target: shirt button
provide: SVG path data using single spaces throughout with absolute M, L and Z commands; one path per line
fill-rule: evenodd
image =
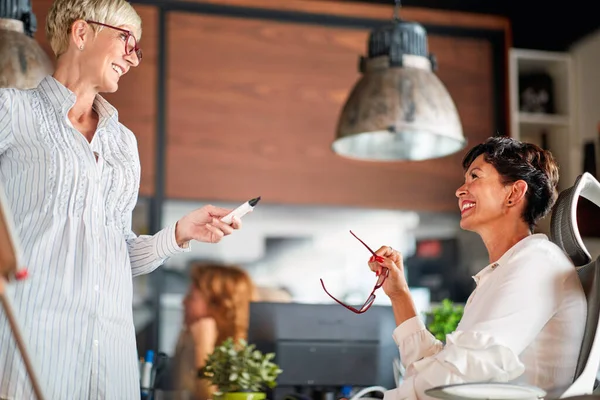
M 94 288 L 94 289 L 97 293 L 99 290 L 99 285 L 95 285 Z
M 94 340 L 94 346 L 98 347 L 97 346 L 99 345 L 99 341 L 98 340 Z

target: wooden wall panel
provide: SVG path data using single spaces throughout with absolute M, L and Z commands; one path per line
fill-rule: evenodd
M 157 113 L 156 104 L 157 76 L 157 44 L 158 40 L 157 19 L 158 12 L 155 7 L 143 5 L 133 5 L 136 10 L 142 18 L 143 30 L 142 39 L 140 43 L 144 52 L 144 59 L 138 68 L 131 69 L 129 73 L 120 80 L 119 90 L 114 94 L 103 94 L 105 98 L 115 106 L 119 112 L 119 118 L 122 123 L 134 132 L 137 138 L 142 170 L 140 196 L 152 196 L 154 192 L 155 167 L 156 117 Z M 33 0 L 32 6 L 38 21 L 38 29 L 34 37 L 54 62 L 54 56 L 45 35 L 46 17 L 53 0 Z
M 45 51 L 53 62 L 55 61 L 55 58 L 48 42 L 45 35 L 46 19 L 48 12 L 54 0 L 32 0 L 32 9 L 37 19 L 37 30 L 34 37 L 35 39 Z
M 212 4 L 220 6 L 243 7 L 247 8 L 297 12 L 326 15 L 338 17 L 352 17 L 391 20 L 394 12 L 394 4 L 391 0 L 388 5 L 365 1 L 313 0 L 288 0 L 284 2 L 280 2 L 269 0 L 185 0 L 191 3 Z M 425 24 L 431 24 L 488 29 L 504 30 L 508 33 L 510 29 L 509 20 L 503 16 L 487 14 L 477 14 L 465 12 L 407 6 L 400 9 L 400 17 L 405 20 L 416 21 Z
M 460 162 L 463 152 L 443 159 L 411 163 L 372 163 L 346 160 L 333 154 L 330 149 L 338 116 L 346 96 L 359 76 L 356 68 L 358 55 L 365 53 L 368 31 L 193 14 L 170 13 L 168 19 L 168 38 L 167 115 L 168 133 L 166 191 L 168 197 L 190 199 L 213 199 L 237 201 L 261 194 L 267 202 L 280 203 L 343 205 L 440 211 L 456 210 L 455 190 L 463 180 Z M 457 105 L 469 143 L 479 142 L 494 133 L 493 102 L 492 47 L 486 39 L 429 35 L 430 47 L 439 60 L 439 76 L 448 88 Z

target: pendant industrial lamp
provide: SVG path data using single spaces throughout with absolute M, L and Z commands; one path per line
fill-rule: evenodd
M 444 85 L 434 73 L 436 62 L 434 56 L 428 53 L 427 33 L 419 23 L 403 21 L 399 17 L 400 0 L 395 1 L 394 22 L 372 31 L 369 36 L 367 57 L 361 56 L 359 70 L 363 74 L 352 90 L 343 108 L 338 122 L 336 138 L 332 145 L 333 151 L 342 156 L 359 160 L 382 161 L 418 161 L 446 156 L 461 150 L 466 146 L 459 115 L 452 99 Z
M 48 56 L 32 37 L 37 28 L 36 19 L 33 13 L 30 0 L 0 0 L 0 87 L 7 87 L 23 89 L 35 88 L 44 77 L 52 72 L 53 66 Z

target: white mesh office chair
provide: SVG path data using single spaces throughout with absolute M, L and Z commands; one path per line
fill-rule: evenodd
M 577 207 L 579 196 L 584 197 L 600 207 L 600 183 L 590 173 L 585 173 L 580 176 L 572 187 L 565 190 L 561 193 L 554 208 L 551 220 L 551 240 L 564 250 L 575 265 L 585 293 L 587 302 L 587 316 L 585 332 L 580 352 L 573 384 L 563 392 L 560 398 L 591 394 L 597 385 L 596 376 L 600 366 L 600 330 L 597 329 L 600 315 L 600 256 L 594 259 L 589 253 L 581 238 L 577 223 Z

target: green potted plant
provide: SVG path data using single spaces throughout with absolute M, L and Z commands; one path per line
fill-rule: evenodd
M 450 299 L 444 299 L 439 306 L 433 307 L 430 311 L 426 313 L 427 325 L 428 330 L 439 340 L 445 342 L 446 336 L 448 334 L 454 332 L 463 315 L 464 307 L 461 305 L 454 304 Z
M 274 388 L 276 384 L 276 378 L 283 371 L 272 361 L 276 354 L 272 353 L 264 354 L 255 348 L 254 344 L 249 344 L 244 340 L 239 340 L 235 343 L 232 338 L 228 338 L 209 355 L 205 365 L 199 372 L 199 377 L 209 380 L 217 389 L 213 399 L 226 400 L 261 400 L 266 398 L 265 387 Z

